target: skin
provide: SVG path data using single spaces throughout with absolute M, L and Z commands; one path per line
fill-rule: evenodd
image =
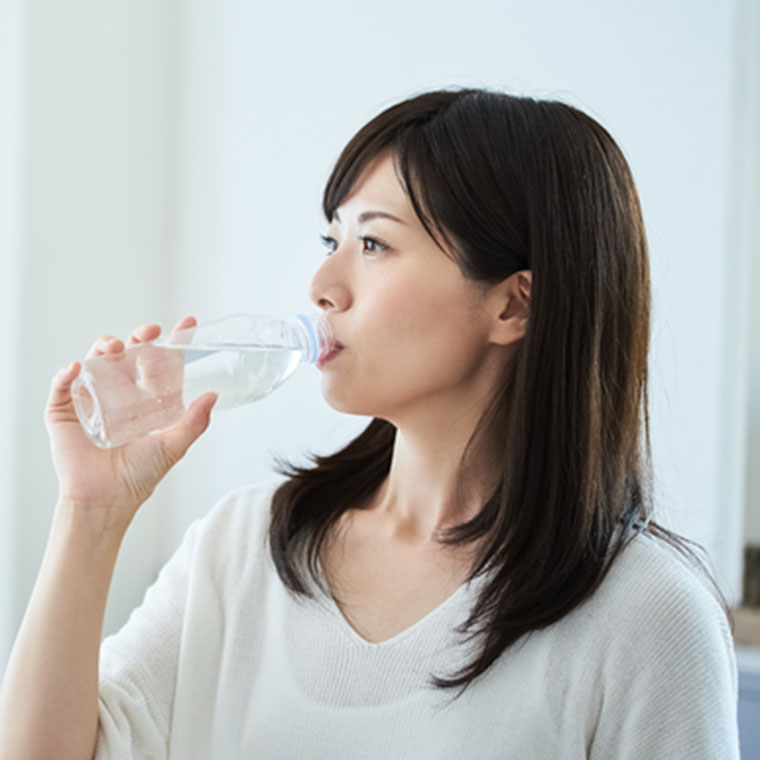
M 391 153 L 382 154 L 370 163 L 337 212 L 325 235 L 328 255 L 312 279 L 310 298 L 322 309 L 344 349 L 322 367 L 322 394 L 332 407 L 346 413 L 380 417 L 398 428 L 389 476 L 364 510 L 347 511 L 323 560 L 325 572 L 349 622 L 367 638 L 377 641 L 402 629 L 442 601 L 466 578 L 470 550 L 443 550 L 435 539 L 437 531 L 472 517 L 496 483 L 499 463 L 488 459 L 489 442 L 481 442 L 467 470 L 468 496 L 464 503 L 456 498 L 457 467 L 471 433 L 525 333 L 529 312 L 531 273 L 524 270 L 487 289 L 466 279 L 457 264 L 438 247 L 417 218 L 395 172 Z M 397 218 L 361 219 L 368 211 L 380 211 Z
M 462 516 L 462 507 L 451 500 L 457 463 L 477 420 L 504 374 L 506 365 L 524 334 L 528 316 L 530 272 L 520 272 L 485 292 L 464 277 L 457 264 L 437 247 L 417 218 L 397 178 L 390 155 L 386 154 L 371 164 L 328 228 L 328 255 L 312 279 L 311 298 L 324 311 L 338 341 L 347 347 L 321 369 L 323 397 L 335 408 L 346 413 L 382 417 L 399 429 L 389 481 L 384 496 L 389 510 L 397 520 L 408 522 L 420 538 Z M 375 219 L 361 224 L 358 217 L 367 210 L 381 210 L 402 220 Z M 479 467 L 470 473 L 486 486 L 492 474 Z

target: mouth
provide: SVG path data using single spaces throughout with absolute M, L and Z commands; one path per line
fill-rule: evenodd
M 316 364 L 318 368 L 335 358 L 344 348 L 344 346 L 335 340 L 327 348 L 319 358 Z

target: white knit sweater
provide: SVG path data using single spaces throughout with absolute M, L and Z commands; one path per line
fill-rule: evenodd
M 738 758 L 736 714 L 737 680 L 731 636 L 722 612 L 706 585 L 668 548 L 653 538 L 638 537 L 625 549 L 594 596 L 551 627 L 524 637 L 452 703 L 450 694 L 427 686 L 430 673 L 445 675 L 454 672 L 470 655 L 451 629 L 465 618 L 482 579 L 464 586 L 430 614 L 390 640 L 369 644 L 350 627 L 331 597 L 302 602 L 287 592 L 275 571 L 266 544 L 270 500 L 276 481 L 241 488 L 221 500 L 207 516 L 190 526 L 181 545 L 121 632 L 104 640 L 101 651 L 100 730 L 96 759 L 315 760 L 497 759 L 534 760 L 710 760 Z

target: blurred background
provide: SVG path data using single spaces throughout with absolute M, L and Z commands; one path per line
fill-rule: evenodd
M 50 380 L 59 367 L 83 356 L 98 335 L 127 336 L 139 324 L 156 322 L 168 329 L 184 314 L 207 320 L 238 310 L 287 316 L 308 306 L 308 281 L 322 260 L 320 194 L 335 159 L 355 130 L 387 105 L 422 90 L 448 86 L 482 86 L 573 103 L 606 125 L 628 157 L 640 192 L 650 242 L 654 298 L 650 398 L 659 519 L 707 548 L 721 586 L 733 606 L 741 602 L 744 547 L 760 544 L 760 298 L 760 223 L 760 4 L 755 0 L 583 0 L 489 0 L 387 1 L 363 7 L 350 0 L 269 4 L 238 0 L 0 1 L 0 534 L 0 668 L 4 666 L 40 564 L 58 488 L 42 417 Z M 307 452 L 330 452 L 354 436 L 369 420 L 336 413 L 321 400 L 318 371 L 308 367 L 261 403 L 214 415 L 211 427 L 141 509 L 123 544 L 103 633 L 119 628 L 190 525 L 230 489 L 272 474 L 273 453 L 303 463 Z

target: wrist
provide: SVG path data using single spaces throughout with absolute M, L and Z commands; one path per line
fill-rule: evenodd
M 58 531 L 76 536 L 79 540 L 86 540 L 105 548 L 112 547 L 118 549 L 129 526 L 130 520 L 121 515 L 110 505 L 91 503 L 59 496 L 54 509 L 53 526 Z

